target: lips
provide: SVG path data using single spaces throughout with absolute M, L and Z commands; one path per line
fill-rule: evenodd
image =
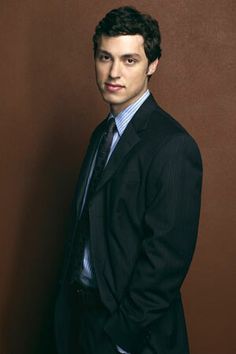
M 112 92 L 116 92 L 122 89 L 123 87 L 124 89 L 124 86 L 117 84 L 105 83 L 105 86 L 108 91 Z

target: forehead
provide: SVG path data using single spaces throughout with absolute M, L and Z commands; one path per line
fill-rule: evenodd
M 134 35 L 123 35 L 112 37 L 102 35 L 98 44 L 98 50 L 103 50 L 108 52 L 112 54 L 113 55 L 124 55 L 128 53 L 135 53 L 140 55 L 145 56 L 144 45 L 144 40 L 142 36 L 138 34 Z

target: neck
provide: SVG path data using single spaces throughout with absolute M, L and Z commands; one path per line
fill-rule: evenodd
M 130 106 L 139 100 L 144 94 L 148 89 L 147 86 L 140 95 L 133 100 L 129 101 L 129 103 L 125 105 L 126 104 L 122 105 L 114 105 L 110 104 L 110 112 L 111 112 L 113 116 L 117 116 L 117 115 L 128 107 Z

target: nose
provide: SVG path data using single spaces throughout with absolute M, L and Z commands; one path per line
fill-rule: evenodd
M 113 61 L 111 66 L 110 69 L 109 76 L 111 79 L 115 79 L 120 78 L 120 67 L 119 62 L 115 61 Z

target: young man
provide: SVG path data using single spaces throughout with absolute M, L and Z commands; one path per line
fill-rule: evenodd
M 58 353 L 99 354 L 125 353 L 138 354 L 189 354 L 180 288 L 189 267 L 195 246 L 199 217 L 202 169 L 198 146 L 184 128 L 159 107 L 147 88 L 149 80 L 156 70 L 161 55 L 159 26 L 156 20 L 128 6 L 110 11 L 98 25 L 93 38 L 96 78 L 98 87 L 103 98 L 109 104 L 110 114 L 94 131 L 82 166 L 73 208 L 70 241 L 65 259 L 64 274 L 56 308 L 56 333 Z

